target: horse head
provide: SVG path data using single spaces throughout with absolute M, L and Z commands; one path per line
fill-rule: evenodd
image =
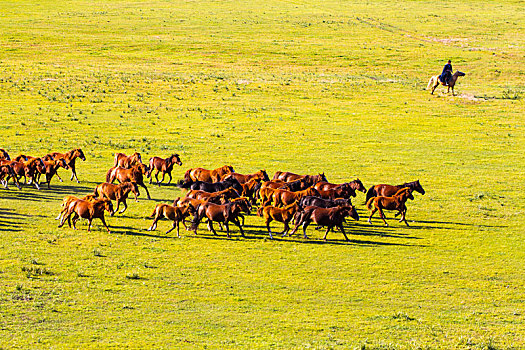
M 183 163 L 182 162 L 180 159 L 179 155 L 177 154 L 172 154 L 170 158 L 171 162 L 176 164 L 180 166 L 182 166 Z M 175 158 L 175 161 L 173 161 L 173 158 Z
M 418 179 L 415 183 L 415 185 L 413 189 L 414 190 L 422 194 L 423 196 L 425 193 L 425 191 L 419 181 Z
M 0 157 L 1 160 L 3 156 L 3 159 L 10 160 L 12 159 L 10 157 L 6 150 L 2 149 L 0 149 L 0 153 L 2 154 L 2 157 Z
M 78 148 L 74 150 L 73 155 L 74 157 L 78 157 L 83 161 L 87 160 L 86 159 L 84 154 L 82 150 L 80 149 L 82 148 Z
M 348 216 L 349 216 L 353 219 L 357 221 L 359 221 L 359 216 L 356 210 L 355 206 L 350 205 L 346 207 L 346 212 Z
M 454 74 L 454 76 L 458 77 L 461 76 L 465 76 L 466 74 L 458 70 L 458 72 L 457 70 Z
M 265 181 L 270 181 L 269 177 L 265 169 L 261 169 L 259 172 L 262 176 L 262 180 Z
M 139 163 L 135 165 L 135 168 L 139 171 L 144 175 L 147 175 L 149 170 L 148 166 L 142 163 Z
M 356 179 L 349 183 L 352 185 L 353 185 L 352 188 L 357 191 L 362 191 L 360 192 L 366 193 L 367 190 L 366 189 L 364 185 L 359 178 Z

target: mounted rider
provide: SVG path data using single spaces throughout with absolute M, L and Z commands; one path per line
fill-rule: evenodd
M 449 82 L 452 77 L 452 70 L 451 60 L 448 60 L 448 63 L 445 65 L 441 74 L 439 77 L 439 79 L 442 83 L 443 85 L 448 86 Z

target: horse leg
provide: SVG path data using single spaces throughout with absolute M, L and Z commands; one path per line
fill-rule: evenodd
M 164 181 L 165 177 L 165 172 L 162 173 L 162 178 L 160 182 L 158 182 L 159 187 L 161 182 L 162 183 Z
M 156 230 L 157 226 L 157 221 L 158 223 L 159 216 L 156 216 L 150 228 L 147 229 L 147 231 L 152 231 Z
M 159 170 L 156 170 L 155 177 L 157 185 L 160 186 L 160 183 L 158 178 Z
M 124 206 L 124 208 L 118 213 L 122 214 L 127 208 L 127 205 L 125 197 L 123 200 L 122 198 L 122 203 Z M 115 213 L 118 209 L 118 203 L 117 205 L 117 209 L 115 209 Z
M 407 226 L 409 226 L 408 222 L 406 220 L 406 211 L 403 211 L 402 213 L 402 217 L 400 221 L 400 222 L 403 221 L 404 221 Z
M 305 239 L 309 239 L 308 238 L 306 234 L 306 230 L 308 226 L 310 223 L 309 219 L 308 221 L 307 219 L 305 222 L 304 220 L 303 227 L 303 235 Z
M 270 217 L 268 217 L 265 221 L 266 226 L 271 240 L 272 239 L 273 239 L 272 233 L 270 227 L 270 225 L 269 225 L 271 221 L 272 221 Z
M 243 236 L 241 237 L 245 237 L 244 230 L 243 232 L 242 226 L 238 218 L 235 218 L 235 220 L 233 220 L 234 224 L 235 224 L 239 227 L 241 235 Z
M 105 219 L 103 215 L 100 217 L 100 218 L 106 229 L 109 234 L 110 232 L 109 227 L 107 225 L 105 221 Z
M 172 230 L 176 228 L 176 220 L 174 220 L 172 226 L 172 228 L 167 231 L 166 230 L 166 234 L 169 234 Z
M 172 177 L 171 172 L 166 173 L 168 174 L 169 178 L 169 180 L 167 184 L 168 185 L 171 183 L 172 179 Z
M 56 174 L 56 175 L 60 182 L 63 182 L 63 180 L 59 175 L 57 171 Z
M 287 221 L 284 221 L 284 227 L 282 232 L 281 233 L 283 236 L 286 235 L 286 234 L 289 230 L 290 229 L 289 225 Z
M 384 221 L 385 225 L 385 226 L 389 226 L 387 222 L 386 223 L 386 219 L 384 213 L 382 209 L 379 209 L 380 216 L 383 221 Z
M 372 210 L 368 220 L 369 225 L 370 224 L 372 224 L 371 219 L 373 215 L 374 215 L 377 210 L 377 209 L 375 206 L 373 210 Z
M 332 228 L 332 226 L 328 226 L 328 227 L 325 232 L 325 236 L 324 234 L 323 240 L 326 241 L 327 239 L 327 235 Z
M 151 198 L 148 190 L 144 184 L 142 181 L 142 183 L 138 184 L 146 190 L 148 200 L 151 200 Z
M 211 231 L 214 235 L 218 235 L 217 234 L 214 228 L 213 227 L 212 221 L 210 220 L 208 220 L 208 227 L 209 231 Z
M 344 230 L 344 228 L 342 224 L 338 225 L 337 225 L 339 229 L 340 229 L 344 236 L 346 241 L 350 241 L 349 240 Z
M 72 223 L 74 229 L 76 230 L 76 223 L 80 218 L 79 216 L 75 211 L 73 217 L 70 223 L 70 216 L 68 216 L 68 224 L 70 228 Z
M 73 181 L 73 176 L 78 184 L 79 183 L 81 182 L 78 179 L 76 172 L 75 166 L 73 165 L 70 166 L 70 167 L 72 171 L 71 181 L 72 179 Z
M 226 229 L 228 239 L 229 238 L 231 238 L 229 231 L 229 226 L 227 221 L 225 221 L 225 224 L 224 222 Z

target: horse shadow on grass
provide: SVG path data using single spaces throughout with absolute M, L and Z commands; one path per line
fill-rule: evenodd
M 26 215 L 15 212 L 14 209 L 1 208 L 0 211 L 0 232 L 18 232 L 23 231 L 22 225 L 23 227 L 30 216 L 31 215 Z M 38 215 L 34 215 L 38 217 L 42 217 L 44 216 Z

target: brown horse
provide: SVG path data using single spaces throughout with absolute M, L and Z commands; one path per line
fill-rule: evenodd
M 52 178 L 56 175 L 59 179 L 60 182 L 64 182 L 60 177 L 57 172 L 58 168 L 62 167 L 67 170 L 69 167 L 63 158 L 58 160 L 43 161 L 43 165 L 37 165 L 37 183 L 40 179 L 41 174 L 45 174 L 46 180 L 47 185 L 48 183 L 48 190 L 50 187 L 50 182 Z
M 18 189 L 21 189 L 18 179 L 16 175 L 13 170 L 12 166 L 9 164 L 0 164 L 0 181 L 4 187 L 5 189 L 9 189 L 8 186 L 8 182 L 9 178 L 13 178 L 13 180 Z
M 28 183 L 27 178 L 39 191 L 40 187 L 36 177 L 38 172 L 37 167 L 40 166 L 45 166 L 41 158 L 32 158 L 32 159 L 25 161 L 0 160 L 0 165 L 10 165 L 16 178 L 15 183 L 22 177 L 24 177 L 24 183 Z M 11 175 L 7 175 L 5 182 L 9 181 Z
M 114 163 L 114 167 L 115 167 L 119 166 L 124 168 L 128 168 L 128 169 L 142 162 L 140 153 L 136 152 L 129 156 L 128 156 L 123 153 L 117 153 L 115 154 Z
M 293 203 L 283 208 L 279 208 L 274 206 L 270 206 L 260 207 L 257 211 L 257 215 L 264 218 L 266 226 L 271 240 L 273 238 L 269 223 L 273 220 L 284 223 L 284 230 L 280 233 L 284 236 L 287 234 L 290 228 L 289 223 L 293 218 L 295 214 L 299 209 L 297 202 L 293 202 Z
M 294 192 L 285 190 L 278 189 L 274 190 L 270 189 L 271 193 L 271 197 L 266 196 L 266 201 L 262 202 L 262 205 L 265 206 L 270 205 L 273 201 L 275 206 L 279 207 L 283 207 L 289 205 L 295 201 L 299 202 L 302 197 L 307 196 L 319 196 L 319 192 L 312 187 L 308 188 L 309 189 Z
M 245 237 L 242 227 L 239 221 L 239 215 L 243 212 L 248 213 L 250 212 L 247 201 L 237 201 L 219 205 L 207 202 L 201 205 L 196 212 L 192 228 L 195 234 L 201 220 L 206 217 L 208 220 L 208 228 L 214 235 L 218 235 L 213 227 L 212 222 L 224 223 L 228 238 L 230 238 L 229 227 L 228 223 L 232 222 L 239 227 L 241 235 Z
M 80 148 L 76 148 L 63 154 L 57 152 L 53 152 L 45 156 L 43 160 L 53 160 L 64 159 L 66 163 L 71 170 L 72 171 L 71 180 L 75 179 L 77 183 L 80 183 L 77 176 L 76 171 L 76 158 L 80 158 L 83 162 L 86 160 L 85 156 L 83 152 Z
M 106 175 L 106 182 L 113 183 L 115 179 L 121 183 L 127 181 L 131 182 L 135 182 L 146 190 L 148 200 L 151 199 L 149 192 L 143 181 L 143 175 L 146 175 L 148 172 L 148 167 L 141 163 L 140 163 L 128 169 L 121 167 L 114 167 L 109 169 Z
M 238 180 L 240 184 L 243 184 L 253 179 L 261 181 L 269 181 L 269 179 L 268 175 L 264 169 L 262 169 L 257 172 L 256 173 L 243 175 L 243 174 L 233 172 L 229 174 L 222 176 L 221 180 L 225 180 L 228 177 L 233 177 Z
M 83 218 L 88 219 L 89 224 L 88 227 L 88 232 L 90 232 L 92 222 L 94 218 L 99 218 L 102 222 L 107 230 L 108 234 L 110 231 L 105 221 L 104 215 L 104 211 L 108 211 L 111 215 L 113 212 L 113 208 L 111 200 L 107 199 L 100 199 L 93 202 L 78 199 L 70 203 L 67 212 L 58 226 L 58 227 L 62 227 L 66 219 L 68 220 L 68 224 L 71 228 L 71 215 L 73 215 L 72 222 L 74 229 L 77 229 L 75 225 L 79 218 Z
M 173 169 L 174 163 L 182 167 L 182 163 L 180 159 L 178 154 L 173 154 L 165 159 L 158 157 L 154 157 L 150 158 L 149 163 L 149 171 L 146 177 L 150 178 L 149 183 L 150 185 L 152 182 L 152 174 L 153 170 L 156 170 L 155 177 L 157 183 L 160 187 L 160 183 L 164 181 L 165 175 L 168 174 L 169 178 L 168 184 L 170 184 L 172 180 L 172 176 L 171 173 Z M 158 175 L 162 171 L 162 178 L 159 183 Z
M 212 202 L 216 204 L 220 196 L 226 200 L 230 200 L 235 198 L 239 198 L 239 193 L 231 187 L 222 191 L 214 192 L 208 192 L 200 190 L 191 190 L 185 194 L 187 198 L 192 198 L 200 200 L 207 200 Z
M 444 81 L 443 83 L 440 79 L 440 75 L 432 76 L 429 81 L 427 88 L 428 89 L 426 90 L 431 89 L 431 94 L 433 94 L 438 85 L 441 83 L 443 86 L 448 86 L 447 94 L 448 93 L 449 93 L 451 89 L 454 96 L 454 87 L 457 80 L 460 76 L 465 76 L 465 73 L 458 71 L 456 71 L 452 76 L 448 84 L 449 85 L 446 85 Z
M 409 188 L 413 191 L 419 192 L 420 194 L 424 195 L 425 191 L 419 181 L 420 180 L 416 180 L 416 181 L 405 183 L 401 185 L 394 186 L 394 185 L 381 184 L 370 187 L 366 195 L 366 202 L 368 202 L 370 198 L 377 196 L 392 196 L 398 191 L 403 188 Z
M 202 168 L 195 168 L 187 170 L 184 176 L 184 180 L 186 183 L 191 182 L 197 181 L 210 182 L 218 182 L 224 175 L 229 174 L 235 172 L 232 166 L 225 165 L 221 167 L 213 170 L 209 170 Z
M 118 211 L 121 202 L 125 207 L 118 213 L 122 214 L 127 208 L 126 200 L 130 192 L 134 192 L 133 193 L 135 197 L 135 201 L 138 202 L 137 196 L 140 195 L 138 187 L 136 182 L 131 182 L 127 181 L 121 183 L 117 185 L 109 183 L 104 183 L 97 185 L 94 191 L 94 195 L 100 198 L 106 198 L 117 201 L 117 206 L 114 212 Z
M 343 184 L 338 186 L 324 190 L 325 189 L 318 190 L 319 194 L 320 197 L 326 199 L 344 198 L 346 199 L 352 197 L 356 197 L 356 191 L 351 188 L 349 184 Z
M 306 229 L 312 221 L 318 225 L 328 227 L 322 240 L 326 240 L 328 232 L 335 227 L 338 227 L 344 235 L 346 241 L 349 240 L 343 228 L 343 224 L 345 217 L 351 217 L 358 222 L 359 218 L 354 206 L 339 206 L 337 207 L 328 208 L 312 207 L 305 207 L 297 219 L 295 228 L 290 234 L 291 237 L 297 230 L 301 224 L 303 227 L 304 238 L 307 239 L 306 233 Z
M 277 171 L 274 175 L 273 180 L 281 180 L 287 182 L 289 182 L 297 180 L 305 177 L 309 175 L 301 175 L 289 172 L 285 172 Z M 317 175 L 310 175 L 315 184 L 316 183 L 320 181 L 328 181 L 324 173 L 320 173 Z
M 258 190 L 261 187 L 261 183 L 259 179 L 252 179 L 247 182 L 242 184 L 241 185 L 243 190 L 241 194 L 244 197 L 248 197 L 252 204 L 256 204 L 256 194 Z
M 351 187 L 354 191 L 360 191 L 364 193 L 366 193 L 366 189 L 360 179 L 357 178 L 357 179 L 350 182 L 340 184 L 336 184 L 323 181 L 319 182 L 314 185 L 314 188 L 318 190 L 326 190 L 334 188 L 338 186 L 347 185 Z
M 371 211 L 368 221 L 371 225 L 371 219 L 375 212 L 379 211 L 381 219 L 383 220 L 386 226 L 388 226 L 383 211 L 384 209 L 389 210 L 397 210 L 402 216 L 399 222 L 403 222 L 404 221 L 407 226 L 409 226 L 406 220 L 405 216 L 406 212 L 405 208 L 406 208 L 405 204 L 408 199 L 413 200 L 412 189 L 405 187 L 396 192 L 393 196 L 383 196 L 373 197 L 368 200 L 366 204 L 367 208 Z
M 11 160 L 11 159 L 7 151 L 3 149 L 0 149 L 0 160 L 4 159 L 7 160 Z
M 75 196 L 69 195 L 63 198 L 63 201 L 61 205 L 62 208 L 60 213 L 59 214 L 55 219 L 56 220 L 61 220 L 62 217 L 68 212 L 69 206 L 71 203 L 77 200 L 81 199 L 87 201 L 93 202 L 96 201 L 96 198 L 92 193 L 81 198 L 79 198 Z
M 153 212 L 148 218 L 155 218 L 150 228 L 146 229 L 149 231 L 154 231 L 157 227 L 157 222 L 163 217 L 174 222 L 172 228 L 165 232 L 168 234 L 174 229 L 177 228 L 177 237 L 181 238 L 180 237 L 179 230 L 179 223 L 184 221 L 194 210 L 191 204 L 183 207 L 174 206 L 167 204 L 157 204 Z

